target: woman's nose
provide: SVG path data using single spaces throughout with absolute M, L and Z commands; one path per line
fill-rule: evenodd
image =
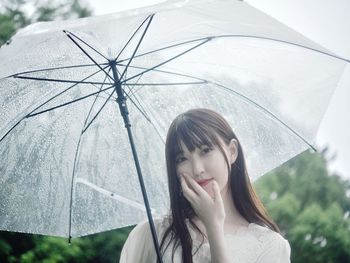
M 194 178 L 195 179 L 199 178 L 204 173 L 205 169 L 204 170 L 204 165 L 203 161 L 199 158 L 195 158 L 194 160 L 193 158 L 192 169 L 192 170 Z

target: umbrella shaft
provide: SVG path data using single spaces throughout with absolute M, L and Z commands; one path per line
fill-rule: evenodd
M 126 101 L 126 97 L 124 96 L 124 92 L 122 88 L 114 61 L 110 62 L 114 78 L 115 84 L 115 88 L 117 95 L 117 100 L 121 114 L 124 120 L 124 123 L 128 133 L 128 136 L 132 151 L 136 168 L 141 189 L 144 201 L 146 208 L 147 215 L 151 230 L 153 240 L 157 255 L 158 262 L 163 263 L 160 252 L 159 245 L 155 228 L 150 208 L 146 191 L 140 166 L 137 153 L 132 134 L 130 121 L 128 115 L 129 113 L 127 107 Z

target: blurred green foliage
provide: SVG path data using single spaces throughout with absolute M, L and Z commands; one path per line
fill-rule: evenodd
M 0 262 L 11 262 L 32 263 L 36 262 L 51 263 L 72 262 L 76 263 L 83 262 L 118 262 L 122 247 L 129 233 L 133 227 L 128 227 L 120 229 L 106 232 L 84 237 L 72 239 L 70 245 L 67 238 L 52 237 L 46 236 L 25 234 L 0 231 Z
M 254 185 L 256 190 L 270 213 L 271 216 L 277 223 L 290 243 L 292 248 L 292 263 L 311 262 L 325 262 L 329 263 L 342 262 L 350 262 L 350 182 L 336 175 L 330 175 L 327 171 L 326 161 L 323 154 L 317 154 L 308 151 L 297 157 L 296 157 L 277 169 L 259 179 Z
M 17 30 L 27 25 L 40 21 L 60 20 L 90 16 L 92 12 L 86 5 L 86 3 L 81 0 L 1 0 L 0 5 L 0 46 L 10 40 L 11 36 L 15 34 Z

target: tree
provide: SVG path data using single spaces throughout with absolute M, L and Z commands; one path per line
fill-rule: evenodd
M 294 158 L 282 166 L 268 174 L 260 178 L 254 185 L 258 193 L 271 215 L 280 227 L 285 236 L 290 242 L 292 250 L 292 262 L 323 262 L 350 262 L 350 182 L 337 175 L 330 175 L 327 170 L 327 161 L 323 155 L 307 151 L 299 156 Z
M 80 0 L 55 0 L 51 1 L 47 0 L 2 0 L 2 4 L 0 6 L 0 46 L 10 40 L 11 36 L 14 35 L 17 30 L 35 22 L 42 21 L 60 20 L 74 18 L 85 17 L 92 14 L 91 10 Z M 28 9 L 33 9 L 33 13 L 29 15 Z

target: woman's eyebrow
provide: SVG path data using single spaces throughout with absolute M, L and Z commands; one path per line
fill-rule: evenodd
M 176 152 L 175 155 L 176 156 L 183 155 L 184 153 L 184 151 L 182 150 L 180 150 Z

